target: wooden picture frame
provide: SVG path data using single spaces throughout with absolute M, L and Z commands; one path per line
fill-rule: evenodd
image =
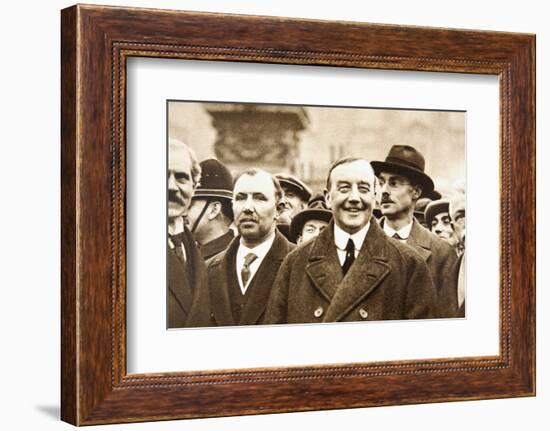
M 535 35 L 263 17 L 78 5 L 62 10 L 61 43 L 62 47 L 61 82 L 62 145 L 61 149 L 62 235 L 61 420 L 80 425 L 360 407 L 535 395 Z M 325 65 L 360 68 L 488 74 L 499 76 L 500 94 L 501 214 L 500 223 L 500 354 L 496 356 L 276 368 L 146 374 L 126 374 L 126 291 L 125 230 L 126 150 L 125 141 L 126 60 L 132 56 L 308 65 Z

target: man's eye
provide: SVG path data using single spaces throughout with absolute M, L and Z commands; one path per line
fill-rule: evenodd
M 369 192 L 369 188 L 365 187 L 360 187 L 359 190 L 359 192 L 365 194 Z
M 338 188 L 338 192 L 339 191 L 343 193 L 345 193 L 349 191 L 351 189 L 347 186 L 342 186 Z
M 233 199 L 236 201 L 240 201 L 244 200 L 244 197 L 242 195 L 238 195 Z

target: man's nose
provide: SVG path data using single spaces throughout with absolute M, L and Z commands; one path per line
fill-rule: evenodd
M 175 177 L 173 173 L 170 173 L 168 177 L 168 189 L 171 190 L 176 191 L 178 190 L 177 183 L 175 179 Z
M 243 206 L 243 210 L 248 212 L 252 212 L 254 208 L 253 201 L 252 197 L 250 196 L 246 198 L 246 199 Z
M 348 196 L 348 200 L 351 201 L 359 201 L 360 199 L 360 195 L 358 189 L 359 188 L 355 185 L 353 185 Z

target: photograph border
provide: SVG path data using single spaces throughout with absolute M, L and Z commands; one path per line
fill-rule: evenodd
M 525 34 L 371 24 L 83 5 L 63 9 L 61 20 L 61 419 L 79 425 L 361 407 L 535 395 L 535 35 Z M 487 74 L 500 76 L 500 351 L 498 356 L 399 361 L 194 372 L 126 374 L 126 59 L 137 56 L 142 57 L 332 66 L 376 69 Z

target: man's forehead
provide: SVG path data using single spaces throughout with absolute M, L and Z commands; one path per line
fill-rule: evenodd
M 310 219 L 304 223 L 304 226 L 317 226 L 321 224 L 323 225 L 327 225 L 329 223 L 324 220 L 314 219 Z
M 378 177 L 387 180 L 393 178 L 393 179 L 402 180 L 409 180 L 409 178 L 403 174 L 389 171 L 383 171 L 379 173 Z
M 169 156 L 169 169 L 174 170 L 186 172 L 190 172 L 191 168 L 191 159 L 188 151 L 184 148 L 180 146 L 171 146 Z
M 365 160 L 357 160 L 352 162 L 339 165 L 334 168 L 331 175 L 334 182 L 345 180 L 352 179 L 358 182 L 361 181 L 369 183 L 373 181 L 374 177 L 374 173 L 370 164 L 370 163 Z
M 235 184 L 234 189 L 234 193 L 241 192 L 246 192 L 251 193 L 260 192 L 264 193 L 271 190 L 275 193 L 275 187 L 273 183 L 272 179 L 269 174 L 263 172 L 259 172 L 253 175 L 245 174 L 240 177 Z

